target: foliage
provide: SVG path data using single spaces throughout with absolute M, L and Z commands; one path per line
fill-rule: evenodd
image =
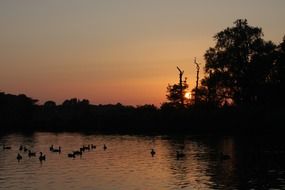
M 32 119 L 34 112 L 36 108 L 36 104 L 37 100 L 30 98 L 23 94 L 18 95 L 6 94 L 2 92 L 0 92 L 0 125 L 7 123 L 12 124 L 10 125 L 15 125 L 19 123 L 23 125 L 30 121 Z
M 270 103 L 274 105 L 275 106 L 285 106 L 285 98 L 284 100 L 285 94 L 285 37 L 284 35 L 283 40 L 279 46 L 277 46 L 276 51 L 276 59 L 273 63 L 273 67 L 271 71 L 270 80 L 270 85 L 268 88 L 268 95 L 270 99 Z
M 187 100 L 185 96 L 186 92 L 187 92 L 188 86 L 186 78 L 185 79 L 180 86 L 180 84 L 178 84 L 170 85 L 170 83 L 167 87 L 167 95 L 166 95 L 169 105 L 171 105 L 175 107 L 183 107 L 187 104 Z
M 269 77 L 273 66 L 275 45 L 271 42 L 267 42 L 262 39 L 263 34 L 261 28 L 250 26 L 248 25 L 247 20 L 238 20 L 234 22 L 235 26 L 224 30 L 218 33 L 214 37 L 216 43 L 215 47 L 212 47 L 207 50 L 204 56 L 206 61 L 205 70 L 206 75 L 201 84 L 208 90 L 208 101 L 218 105 L 222 105 L 226 103 L 237 105 L 258 104 L 264 101 L 264 95 L 267 94 L 267 87 L 270 82 Z

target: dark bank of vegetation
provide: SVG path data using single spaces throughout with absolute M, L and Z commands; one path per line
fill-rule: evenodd
M 88 100 L 79 100 L 75 98 L 64 101 L 60 106 L 52 101 L 48 101 L 38 106 L 37 101 L 25 95 L 15 95 L 0 93 L 0 131 L 33 131 L 37 130 L 52 131 L 88 131 L 142 133 L 182 133 L 187 132 L 210 133 L 247 133 L 251 134 L 273 132 L 280 133 L 285 126 L 285 113 L 284 109 L 285 101 L 285 36 L 281 43 L 277 45 L 270 41 L 264 41 L 261 28 L 250 26 L 246 20 L 236 20 L 233 27 L 227 28 L 214 36 L 217 45 L 208 49 L 205 54 L 204 78 L 199 81 L 199 64 L 195 61 L 197 68 L 196 86 L 192 91 L 192 98 L 186 97 L 188 87 L 187 80 L 182 78 L 184 73 L 178 66 L 179 76 L 179 83 L 167 86 L 167 101 L 158 108 L 153 105 L 133 106 L 125 106 L 120 104 L 112 105 L 91 105 Z

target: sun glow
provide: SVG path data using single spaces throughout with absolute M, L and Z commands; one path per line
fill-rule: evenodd
M 186 99 L 191 99 L 192 96 L 190 92 L 186 92 L 184 96 Z

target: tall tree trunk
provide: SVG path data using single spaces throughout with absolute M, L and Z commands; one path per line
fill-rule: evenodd
M 184 102 L 183 87 L 183 83 L 182 79 L 184 72 L 185 71 L 181 71 L 181 70 L 177 65 L 177 68 L 179 72 L 179 80 L 180 94 L 180 102 L 182 106 L 184 106 Z
M 195 56 L 194 63 L 196 66 L 197 71 L 196 76 L 196 80 L 195 95 L 195 104 L 197 104 L 198 98 L 198 92 L 199 78 L 199 73 L 200 67 L 198 62 L 197 64 L 196 58 Z

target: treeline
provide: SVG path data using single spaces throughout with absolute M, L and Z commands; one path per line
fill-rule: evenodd
M 285 125 L 283 109 L 275 109 L 248 108 L 225 106 L 217 108 L 210 106 L 194 106 L 186 108 L 169 107 L 169 106 L 158 108 L 153 105 L 133 106 L 125 106 L 121 104 L 109 105 L 91 105 L 88 100 L 79 100 L 75 98 L 64 101 L 61 105 L 57 105 L 52 101 L 48 101 L 42 105 L 35 104 L 37 101 L 24 95 L 15 95 L 0 93 L 0 130 L 3 132 L 30 131 L 52 131 L 56 132 L 67 131 L 90 132 L 143 133 L 206 133 L 249 133 L 272 132 L 281 132 Z

